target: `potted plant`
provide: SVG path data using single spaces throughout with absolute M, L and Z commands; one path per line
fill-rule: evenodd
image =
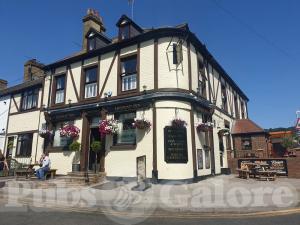
M 185 128 L 187 126 L 187 122 L 179 118 L 175 118 L 177 119 L 173 119 L 171 122 L 171 124 L 173 127 L 180 128 Z
M 101 135 L 101 137 L 104 137 L 106 135 L 110 135 L 117 134 L 118 132 L 119 127 L 118 126 L 118 122 L 117 120 L 109 119 L 107 120 L 102 120 L 99 125 L 99 131 Z
M 60 131 L 60 136 L 64 136 L 73 138 L 77 138 L 79 136 L 80 130 L 79 128 L 72 124 L 68 124 L 66 125 L 62 128 L 60 128 L 59 133 Z
M 73 141 L 69 146 L 69 150 L 75 152 L 74 161 L 73 159 L 72 170 L 73 172 L 77 172 L 80 171 L 80 163 L 79 165 L 80 152 L 79 154 L 81 145 L 78 141 Z
M 133 127 L 141 130 L 149 130 L 151 127 L 151 122 L 149 120 L 145 119 L 135 119 L 134 124 L 133 122 Z
M 103 144 L 99 141 L 93 141 L 91 144 L 91 149 L 94 153 L 95 152 L 96 157 L 95 170 L 95 174 L 97 171 L 97 160 L 98 162 L 97 156 L 101 149 L 102 145 Z

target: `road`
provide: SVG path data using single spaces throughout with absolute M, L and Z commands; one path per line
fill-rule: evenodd
M 254 225 L 294 225 L 299 223 L 300 219 L 300 213 L 283 215 L 253 216 L 249 217 L 245 216 L 229 217 L 225 215 L 221 217 L 217 217 L 189 216 L 184 217 L 180 216 L 160 217 L 153 216 L 146 218 L 139 218 L 139 221 L 135 220 L 128 220 L 129 218 L 125 216 L 117 217 L 113 217 L 110 215 L 106 216 L 105 214 L 92 212 L 78 212 L 62 210 L 57 211 L 53 210 L 49 211 L 49 209 L 45 210 L 38 208 L 32 208 L 24 212 L 0 212 L 0 225 L 57 225 L 55 224 L 64 225 L 108 225 L 131 224 L 136 222 L 140 222 L 137 224 L 152 225 L 158 224 L 169 225 L 192 225 L 196 224 L 207 225 Z

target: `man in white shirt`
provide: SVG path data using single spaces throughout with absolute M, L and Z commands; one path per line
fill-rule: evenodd
M 38 179 L 43 180 L 45 180 L 45 172 L 48 172 L 49 171 L 51 166 L 51 162 L 49 157 L 49 153 L 47 152 L 46 152 L 44 157 L 42 161 L 42 165 L 41 168 L 40 168 L 36 171 L 36 175 Z

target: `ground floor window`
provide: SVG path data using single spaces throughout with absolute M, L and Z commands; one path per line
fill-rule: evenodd
M 32 147 L 33 133 L 25 133 L 27 134 L 22 134 L 18 135 L 17 142 L 16 157 L 30 157 L 32 152 Z
M 201 149 L 197 149 L 197 153 L 198 165 L 198 169 L 203 169 L 203 150 Z
M 74 124 L 74 122 L 73 121 L 69 122 L 71 121 L 67 122 L 59 122 L 55 124 L 53 128 L 54 128 L 53 146 L 54 147 L 60 147 L 67 150 L 68 148 L 68 147 L 72 141 L 72 139 L 71 137 L 61 136 L 60 133 L 60 128 L 62 128 L 66 125 L 72 123 L 70 124 Z
M 206 169 L 210 169 L 210 151 L 211 150 L 207 149 L 205 151 L 205 167 Z
M 135 112 L 131 112 L 129 113 L 125 113 L 117 114 L 115 115 L 115 119 L 118 120 L 119 131 L 117 135 L 114 136 L 114 143 L 115 145 L 120 144 L 131 144 L 135 145 L 136 143 L 136 130 L 133 125 L 136 114 Z

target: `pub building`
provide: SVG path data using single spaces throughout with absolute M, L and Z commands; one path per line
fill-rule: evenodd
M 185 23 L 177 26 L 145 29 L 123 14 L 116 24 L 118 36 L 114 38 L 107 37 L 105 33 L 106 29 L 102 18 L 96 10 L 89 9 L 83 19 L 83 38 L 81 51 L 71 56 L 44 66 L 45 74 L 43 96 L 44 113 L 41 119 L 40 129 L 47 129 L 53 131 L 53 137 L 45 142 L 43 147 L 39 149 L 38 154 L 45 150 L 49 151 L 53 169 L 58 169 L 57 174 L 66 174 L 72 171 L 75 163 L 80 164 L 80 171 L 97 170 L 104 173 L 110 178 L 126 177 L 134 178 L 140 175 L 155 182 L 161 180 L 200 180 L 207 176 L 228 172 L 227 152 L 232 150 L 230 130 L 234 120 L 247 118 L 247 97 Z M 75 152 L 67 150 L 72 138 L 60 135 L 60 129 L 67 124 L 72 124 L 80 129 L 79 136 L 75 138 L 80 144 L 81 151 Z M 117 131 L 100 135 L 98 123 L 109 122 L 112 127 L 118 127 Z M 96 141 L 102 141 L 101 150 L 97 153 L 91 150 L 91 144 Z M 142 126 L 137 126 L 136 121 L 142 121 Z

